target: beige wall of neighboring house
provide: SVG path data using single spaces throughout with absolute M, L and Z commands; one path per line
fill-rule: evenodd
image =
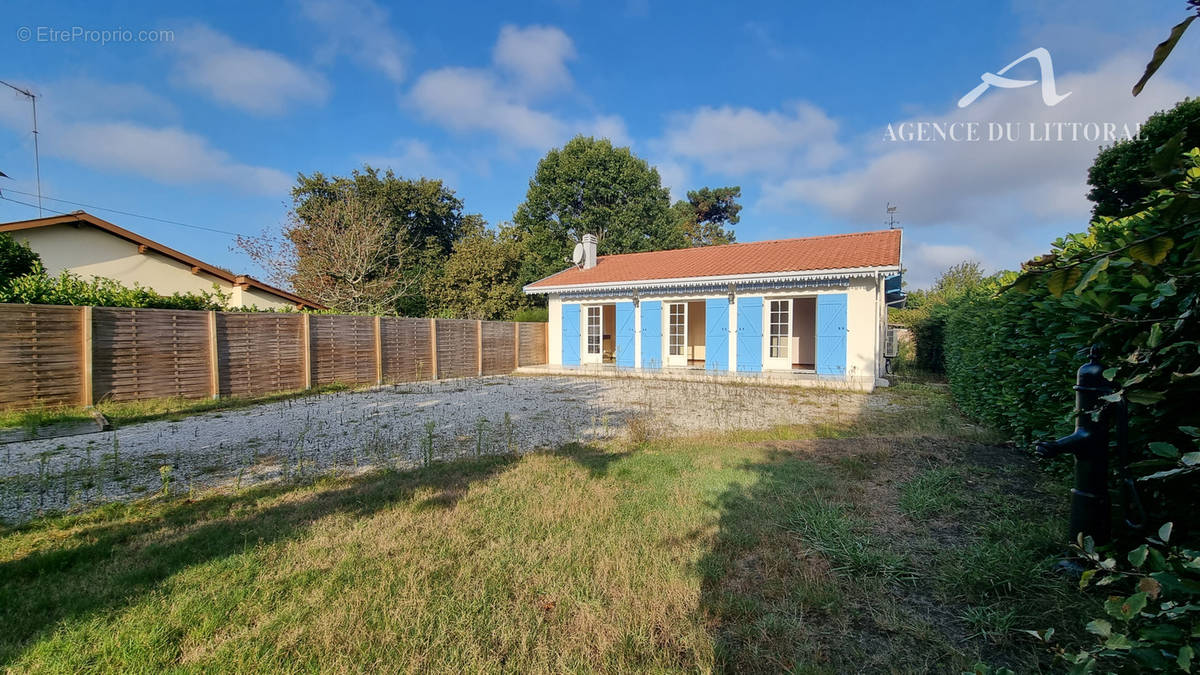
M 227 299 L 227 305 L 232 308 L 279 309 L 289 307 L 320 307 L 314 303 L 249 278 L 209 265 L 105 222 L 92 222 L 86 213 L 75 219 L 64 217 L 38 220 L 50 222 L 30 226 L 33 221 L 0 225 L 0 231 L 6 231 L 18 241 L 26 242 L 40 256 L 48 274 L 56 276 L 65 270 L 83 277 L 106 277 L 132 287 L 135 283 L 163 295 L 178 293 L 211 293 L 218 289 Z

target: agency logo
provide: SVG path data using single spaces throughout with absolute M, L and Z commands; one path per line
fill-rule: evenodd
M 961 98 L 957 104 L 960 109 L 970 105 L 992 86 L 1008 89 L 1025 87 L 1037 84 L 1040 80 L 1020 80 L 1003 77 L 1004 74 L 1015 66 L 1029 59 L 1036 59 L 1040 68 L 1041 93 L 1044 104 L 1051 107 L 1057 105 L 1072 93 L 1058 94 L 1055 83 L 1055 79 L 1051 55 L 1045 48 L 1038 47 L 1010 63 L 995 73 L 986 72 L 981 75 L 981 83 Z

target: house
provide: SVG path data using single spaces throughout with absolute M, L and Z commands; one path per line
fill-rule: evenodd
M 617 255 L 596 256 L 597 237 L 585 234 L 581 264 L 525 286 L 526 294 L 547 294 L 549 309 L 549 360 L 551 367 L 683 372 L 689 370 L 872 390 L 885 371 L 887 305 L 900 297 L 901 230 L 878 231 Z
M 48 274 L 56 276 L 65 270 L 83 277 L 106 277 L 132 287 L 135 283 L 164 295 L 176 293 L 211 293 L 216 285 L 228 298 L 230 308 L 256 307 L 263 310 L 290 307 L 305 309 L 325 309 L 320 304 L 246 276 L 236 274 L 199 260 L 83 211 L 68 214 L 0 224 L 0 233 L 10 233 L 16 240 L 26 242 L 39 255 Z

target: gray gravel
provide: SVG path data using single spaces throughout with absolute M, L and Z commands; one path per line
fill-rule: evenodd
M 128 426 L 111 432 L 0 445 L 0 519 L 19 523 L 43 511 L 79 508 L 107 501 L 136 498 L 162 490 L 165 471 L 171 492 L 218 488 L 239 488 L 270 480 L 303 478 L 333 471 L 351 473 L 384 467 L 406 468 L 421 464 L 429 458 L 446 459 L 484 453 L 523 452 L 581 442 L 619 438 L 630 433 L 672 435 L 759 428 L 824 420 L 850 419 L 865 406 L 881 404 L 875 397 L 852 393 L 692 382 L 613 378 L 508 376 L 399 385 L 367 391 L 324 394 L 240 409 Z

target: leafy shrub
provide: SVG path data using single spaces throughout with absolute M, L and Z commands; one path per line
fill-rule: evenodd
M 930 289 L 909 292 L 906 307 L 902 309 L 894 309 L 889 312 L 889 322 L 906 326 L 912 333 L 915 343 L 915 365 L 917 369 L 935 373 L 945 372 L 944 344 L 944 330 L 949 311 L 948 305 L 980 285 L 984 279 L 980 263 L 967 261 L 950 268 L 941 274 Z
M 549 317 L 548 308 L 542 307 L 532 307 L 519 309 L 513 313 L 512 321 L 523 322 L 547 322 Z
M 1064 432 L 1072 420 L 1073 374 L 1089 345 L 1096 344 L 1119 391 L 1105 398 L 1110 402 L 1129 401 L 1130 448 L 1137 462 L 1130 466 L 1138 475 L 1168 469 L 1143 482 L 1144 500 L 1165 510 L 1157 514 L 1164 520 L 1198 505 L 1195 478 L 1200 466 L 1177 467 L 1180 447 L 1191 447 L 1200 385 L 1200 188 L 1200 148 L 1183 154 L 1169 144 L 1160 151 L 1160 187 L 1142 202 L 1142 210 L 1121 218 L 1099 218 L 1085 234 L 1072 234 L 1055 242 L 1051 253 L 1027 264 L 1022 274 L 1008 276 L 969 293 L 951 305 L 946 325 L 946 363 L 954 400 L 966 414 L 1024 441 Z
M 0 233 L 0 285 L 13 278 L 36 272 L 41 269 L 41 259 L 26 243 L 16 241 L 12 236 L 6 233 Z
M 0 283 L 0 303 L 109 306 L 114 307 L 188 309 L 193 310 L 223 310 L 228 300 L 215 285 L 213 293 L 178 293 L 168 296 L 159 295 L 152 290 L 136 284 L 131 288 L 111 279 L 99 277 L 87 279 L 66 271 L 54 278 L 40 270 Z
M 1087 567 L 1079 581 L 1080 589 L 1102 589 L 1106 596 L 1104 617 L 1091 620 L 1086 629 L 1098 638 L 1095 643 L 1077 651 L 1057 647 L 1058 654 L 1069 664 L 1071 673 L 1102 672 L 1189 672 L 1200 644 L 1200 551 L 1167 545 L 1173 528 L 1168 522 L 1158 530 L 1157 535 L 1127 553 L 1122 560 L 1099 553 L 1089 537 L 1081 541 L 1075 549 Z M 1035 637 L 1052 644 L 1054 630 L 1029 631 Z

